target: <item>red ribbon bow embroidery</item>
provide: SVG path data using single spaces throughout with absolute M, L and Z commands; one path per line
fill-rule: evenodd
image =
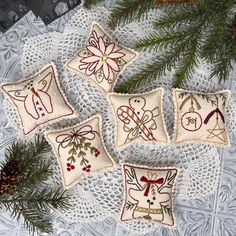
M 151 185 L 154 184 L 163 184 L 164 180 L 164 178 L 160 178 L 156 180 L 150 180 L 148 179 L 144 176 L 143 175 L 140 179 L 141 182 L 143 182 L 147 183 L 145 193 L 144 191 L 144 196 L 148 196 L 150 189 Z
M 74 139 L 79 138 L 84 138 L 89 140 L 93 140 L 95 138 L 95 134 L 97 134 L 97 132 L 93 130 L 91 126 L 89 125 L 87 125 L 77 130 L 74 130 L 74 129 L 68 134 L 63 134 L 56 137 L 56 142 L 59 143 L 59 147 L 65 148 L 69 146 L 74 140 Z
M 214 109 L 216 110 L 211 111 L 205 119 L 204 122 L 206 125 L 208 123 L 210 119 L 215 113 L 220 115 L 220 116 L 224 124 L 225 122 L 224 115 L 222 113 L 219 109 L 219 108 Z

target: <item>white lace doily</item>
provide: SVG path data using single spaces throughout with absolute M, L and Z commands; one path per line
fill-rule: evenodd
M 54 128 L 64 127 L 83 120 L 97 113 L 101 114 L 103 118 L 103 126 L 104 140 L 109 151 L 117 164 L 117 168 L 113 171 L 109 171 L 102 174 L 93 174 L 69 191 L 70 195 L 70 201 L 74 207 L 65 213 L 67 220 L 71 222 L 98 221 L 108 216 L 118 217 L 121 208 L 123 197 L 123 187 L 120 163 L 125 162 L 155 166 L 175 166 L 181 169 L 174 192 L 176 198 L 188 199 L 206 195 L 216 190 L 218 183 L 220 171 L 220 161 L 217 149 L 208 145 L 199 145 L 195 144 L 178 146 L 171 145 L 163 146 L 141 143 L 132 145 L 121 151 L 116 150 L 114 142 L 114 120 L 111 109 L 104 95 L 91 84 L 80 76 L 65 69 L 64 65 L 85 43 L 89 33 L 92 22 L 96 21 L 120 44 L 131 48 L 137 40 L 143 37 L 152 30 L 152 22 L 161 12 L 157 10 L 149 13 L 149 17 L 141 22 L 134 22 L 122 27 L 117 27 L 114 31 L 108 28 L 107 23 L 109 11 L 102 7 L 97 7 L 88 11 L 79 6 L 71 19 L 66 25 L 63 33 L 53 32 L 26 39 L 21 61 L 23 76 L 29 76 L 49 62 L 54 61 L 57 66 L 60 83 L 68 99 L 78 112 L 78 117 L 73 120 L 68 120 L 43 128 L 39 132 Z M 173 132 L 174 114 L 171 90 L 172 86 L 171 72 L 153 83 L 138 90 L 137 92 L 148 91 L 161 86 L 165 88 L 164 108 L 165 118 L 170 136 Z M 185 83 L 185 88 L 202 91 L 216 91 L 221 89 L 217 81 L 208 81 L 211 67 L 205 63 L 201 63 L 193 78 Z M 151 52 L 141 52 L 139 58 L 133 63 L 119 76 L 118 83 L 127 79 L 144 65 L 151 61 L 154 56 Z M 120 224 L 137 233 L 147 233 L 154 230 L 158 225 L 144 221 L 138 220 Z M 228 129 L 232 132 L 236 131 L 235 104 L 231 101 L 228 107 Z M 19 127 L 15 111 L 5 98 L 5 110 L 13 125 Z M 54 173 L 53 181 L 57 185 L 61 183 L 59 167 L 52 154 Z

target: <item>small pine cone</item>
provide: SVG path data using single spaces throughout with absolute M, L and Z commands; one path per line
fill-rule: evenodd
M 236 36 L 236 21 L 234 21 L 231 27 L 231 29 L 233 36 Z
M 3 168 L 0 172 L 0 195 L 6 194 L 10 192 L 10 190 L 14 188 L 18 183 L 20 179 L 20 172 L 19 167 L 17 161 L 12 160 L 8 162 L 7 162 Z

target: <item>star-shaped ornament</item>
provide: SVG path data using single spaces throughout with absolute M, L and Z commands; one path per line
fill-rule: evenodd
M 225 143 L 227 140 L 225 129 L 220 127 L 218 123 L 217 122 L 213 129 L 207 129 L 207 130 L 209 133 L 208 138 L 207 136 L 208 139 L 217 138 L 223 142 Z

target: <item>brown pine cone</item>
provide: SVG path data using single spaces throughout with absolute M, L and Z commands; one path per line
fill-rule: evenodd
M 8 162 L 7 162 L 3 168 L 0 172 L 0 195 L 6 194 L 10 192 L 18 183 L 20 179 L 20 170 L 17 161 L 12 160 Z

